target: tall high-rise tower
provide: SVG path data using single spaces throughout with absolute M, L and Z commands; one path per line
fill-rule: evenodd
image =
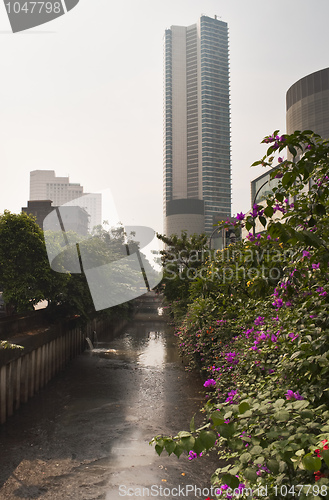
M 197 23 L 187 27 L 173 26 L 165 31 L 165 82 L 164 115 L 164 232 L 167 236 L 187 229 L 188 234 L 205 232 L 209 235 L 213 230 L 214 221 L 231 215 L 231 181 L 230 136 L 229 71 L 228 42 L 228 28 L 226 23 L 218 19 L 202 15 Z

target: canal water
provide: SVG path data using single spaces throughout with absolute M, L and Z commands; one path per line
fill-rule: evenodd
M 159 457 L 149 442 L 155 434 L 174 434 L 180 430 L 189 430 L 189 421 L 205 399 L 200 375 L 187 372 L 179 357 L 173 328 L 154 314 L 144 321 L 134 321 L 113 340 L 101 339 L 92 351 L 86 351 L 76 359 L 43 390 L 25 405 L 0 428 L 0 499 L 38 498 L 48 500 L 66 499 L 83 500 L 92 499 L 117 500 L 121 498 L 186 498 L 204 500 L 208 497 L 211 473 L 220 465 L 215 455 L 207 456 L 188 461 L 187 455 L 167 457 L 164 453 Z M 203 416 L 197 413 L 200 424 Z

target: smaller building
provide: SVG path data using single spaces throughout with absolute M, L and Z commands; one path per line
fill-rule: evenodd
M 36 218 L 36 222 L 42 230 L 43 227 L 43 222 L 47 215 L 54 210 L 55 207 L 52 206 L 52 200 L 31 200 L 27 202 L 27 207 L 23 207 L 21 211 L 28 215 L 32 215 Z
M 84 236 L 88 234 L 89 222 L 89 216 L 86 210 L 78 206 L 64 206 L 58 207 L 52 206 L 52 200 L 30 200 L 27 207 L 22 207 L 22 212 L 24 212 L 28 215 L 34 216 L 38 225 L 43 229 L 43 223 L 45 218 L 53 211 L 57 209 L 59 211 L 62 225 L 65 229 L 65 231 L 73 231 Z

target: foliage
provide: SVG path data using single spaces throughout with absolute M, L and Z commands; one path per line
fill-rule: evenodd
M 33 306 L 42 300 L 49 299 L 53 294 L 55 289 L 61 289 L 66 281 L 66 277 L 55 276 L 49 266 L 42 231 L 33 219 L 24 213 L 18 215 L 5 211 L 0 218 L 0 284 L 3 290 L 3 295 L 9 309 L 18 312 L 33 310 Z
M 44 239 L 44 233 L 36 223 L 34 218 L 25 214 L 14 214 L 6 211 L 0 217 L 0 284 L 7 307 L 10 311 L 19 313 L 33 310 L 33 306 L 43 299 L 48 301 L 48 311 L 50 319 L 59 319 L 64 316 L 79 315 L 82 321 L 90 319 L 96 314 L 86 278 L 84 273 L 72 273 L 67 270 L 71 262 L 77 255 L 77 248 L 75 244 L 63 249 L 62 238 L 58 233 L 47 233 L 47 244 L 53 256 L 58 254 L 56 261 L 56 269 L 61 272 L 54 271 L 50 267 Z M 100 265 L 120 257 L 117 253 L 122 244 L 125 237 L 121 232 L 112 233 L 98 229 L 96 234 L 83 242 L 85 252 L 95 265 Z M 126 315 L 130 310 L 130 304 L 123 304 L 113 309 L 103 311 L 97 315 Z M 68 231 L 67 236 L 70 241 L 79 242 L 83 238 L 75 233 Z
M 21 346 L 13 343 L 11 343 L 7 341 L 0 341 L 0 349 L 18 349 L 22 350 L 25 348 Z
M 182 432 L 175 436 L 157 436 L 152 440 L 159 454 L 164 450 L 179 456 L 186 450 L 194 458 L 214 448 L 220 457 L 228 459 L 228 466 L 216 469 L 211 482 L 218 487 L 218 498 L 233 498 L 229 488 L 241 493 L 245 488 L 245 497 L 274 499 L 278 497 L 309 499 L 327 498 L 329 494 L 329 342 L 328 293 L 329 229 L 328 222 L 329 202 L 329 143 L 310 131 L 298 132 L 280 137 L 277 132 L 262 141 L 270 145 L 265 156 L 257 163 L 272 167 L 277 153 L 281 155 L 286 148 L 292 159 L 277 158 L 279 166 L 270 174 L 280 179 L 273 193 L 260 203 L 254 206 L 249 214 L 238 213 L 235 224 L 250 231 L 258 218 L 265 230 L 259 234 L 249 233 L 244 241 L 214 255 L 205 263 L 197 278 L 189 286 L 188 310 L 177 330 L 182 354 L 190 359 L 190 365 L 200 367 L 206 380 L 207 393 L 204 407 L 205 423 L 200 429 L 195 429 L 192 418 L 189 432 Z
M 189 237 L 186 231 L 182 231 L 181 236 L 175 235 L 168 236 L 157 234 L 157 237 L 166 245 L 165 249 L 160 252 L 162 256 L 161 258 L 163 267 L 163 278 L 158 288 L 163 294 L 167 303 L 176 314 L 182 316 L 185 314 L 189 298 L 189 289 L 191 282 L 191 276 L 193 280 L 198 270 L 201 267 L 204 253 L 207 249 L 207 237 L 205 234 L 199 235 L 195 234 Z

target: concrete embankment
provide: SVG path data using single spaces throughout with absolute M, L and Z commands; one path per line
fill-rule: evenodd
M 32 316 L 11 319 L 7 318 L 0 323 L 0 339 L 5 340 L 23 347 L 23 349 L 0 349 L 0 424 L 4 423 L 19 408 L 21 404 L 26 402 L 42 388 L 60 371 L 66 366 L 68 362 L 85 350 L 87 337 L 92 338 L 95 330 L 99 336 L 103 330 L 110 331 L 114 336 L 126 323 L 125 319 L 104 319 L 90 322 L 83 329 L 75 319 L 47 326 L 46 315 L 39 313 Z

